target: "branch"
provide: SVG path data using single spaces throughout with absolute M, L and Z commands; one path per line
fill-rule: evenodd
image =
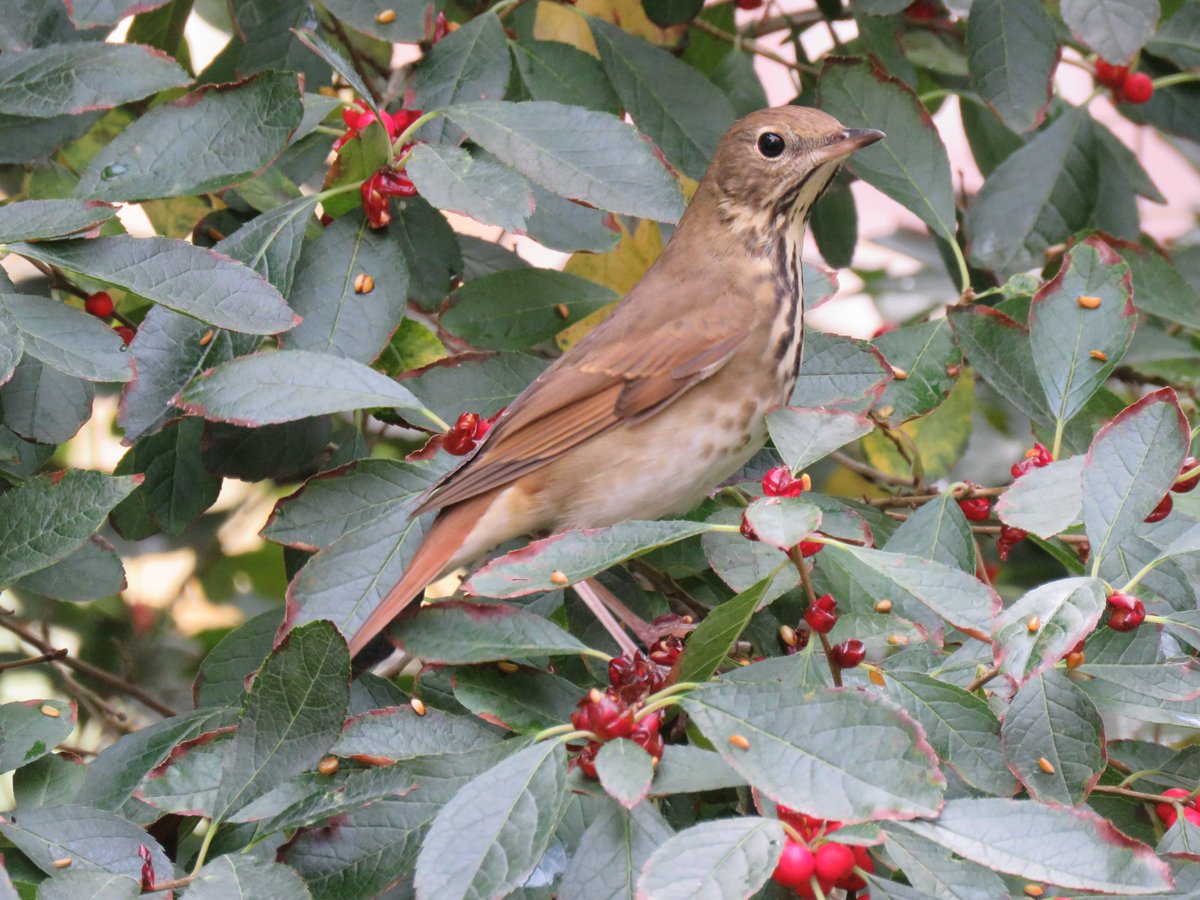
M 10 670 L 61 659 L 69 654 L 66 648 L 62 648 L 51 652 L 45 653 L 39 656 L 22 659 L 4 663 L 0 663 L 0 671 Z

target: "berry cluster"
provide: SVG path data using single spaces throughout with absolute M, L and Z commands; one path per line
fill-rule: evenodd
M 1106 623 L 1108 627 L 1116 631 L 1125 632 L 1136 630 L 1145 620 L 1146 612 L 1143 602 L 1134 596 L 1117 591 L 1107 598 L 1108 619 Z
M 110 295 L 105 291 L 100 291 L 88 295 L 84 301 L 84 310 L 91 315 L 104 320 L 108 320 L 114 315 L 115 305 Z M 134 329 L 124 325 L 116 325 L 113 330 L 122 340 L 126 346 L 130 345 L 135 335 Z
M 446 433 L 433 436 L 424 447 L 408 456 L 407 460 L 426 459 L 431 458 L 442 448 L 452 455 L 463 456 L 470 454 L 480 443 L 504 410 L 502 409 L 490 418 L 484 418 L 475 413 L 464 413 L 459 416 L 455 423 Z
M 798 478 L 794 477 L 789 467 L 780 465 L 771 469 L 763 476 L 761 484 L 766 497 L 797 497 L 811 489 L 811 478 L 805 473 Z M 796 548 L 803 558 L 809 558 L 822 550 L 825 545 L 817 541 L 805 541 L 800 542 Z M 758 541 L 759 537 L 743 514 L 740 530 L 742 535 L 752 541 Z
M 385 166 L 375 172 L 363 182 L 361 189 L 362 207 L 371 228 L 382 228 L 390 222 L 390 197 L 411 197 L 417 195 L 416 187 L 401 167 Z M 381 110 L 377 116 L 360 97 L 354 105 L 342 109 L 342 118 L 348 130 L 336 140 L 333 150 L 338 151 L 350 140 L 357 139 L 366 128 L 378 120 L 382 124 L 390 141 L 394 141 L 421 117 L 423 111 L 403 109 L 393 115 Z M 411 148 L 412 144 L 406 144 L 397 151 L 401 157 Z
M 1023 458 L 1011 467 L 1011 474 L 1015 480 L 1034 470 L 1048 465 L 1055 460 L 1047 447 L 1036 441 L 1034 446 L 1026 451 Z M 1001 522 L 1000 532 L 997 543 L 998 554 L 1001 561 L 1007 561 L 1011 549 L 1028 536 L 1028 531 Z
M 1153 84 L 1149 75 L 1139 72 L 1130 73 L 1127 66 L 1111 64 L 1102 59 L 1097 59 L 1095 66 L 1095 77 L 1098 82 L 1112 90 L 1114 100 L 1122 100 L 1134 104 L 1143 104 L 1149 101 L 1153 94 Z
M 827 836 L 842 827 L 839 822 L 817 819 L 778 805 L 777 812 L 780 819 L 800 836 L 802 841 L 788 835 L 778 864 L 772 876 L 775 882 L 794 891 L 799 896 L 810 900 L 816 896 L 814 881 L 824 895 L 836 887 L 849 891 L 858 891 L 866 887 L 866 882 L 855 869 L 870 873 L 874 872 L 874 864 L 866 847 L 845 845 L 827 840 Z
M 375 112 L 370 109 L 365 101 L 361 98 L 354 101 L 354 105 L 342 109 L 342 118 L 348 130 L 336 140 L 333 146 L 334 151 L 338 151 L 349 141 L 356 138 L 371 124 L 377 120 Z M 391 140 L 395 140 L 424 113 L 420 110 L 401 110 L 393 115 L 381 110 L 381 122 Z
M 1200 482 L 1200 473 L 1185 479 L 1181 477 L 1197 468 L 1197 459 L 1189 455 L 1184 461 L 1181 467 L 1178 479 L 1171 487 L 1158 504 L 1144 520 L 1148 523 L 1153 523 L 1165 519 L 1173 509 L 1173 502 L 1172 493 L 1187 493 L 1194 489 Z
M 1200 806 L 1195 798 L 1191 798 L 1190 792 L 1180 788 L 1173 788 L 1165 791 L 1162 796 L 1171 799 L 1166 802 L 1160 802 L 1155 805 L 1155 811 L 1158 817 L 1168 829 L 1174 825 L 1178 817 L 1177 806 L 1173 801 L 1177 800 L 1182 808 L 1182 812 L 1185 819 L 1195 825 L 1200 827 Z
M 640 745 L 656 760 L 661 759 L 664 743 L 660 730 L 662 719 L 662 711 L 655 711 L 635 721 L 635 716 L 649 695 L 661 688 L 669 671 L 638 652 L 633 657 L 623 656 L 612 659 L 608 666 L 610 686 L 605 692 L 594 688 L 579 702 L 570 722 L 577 729 L 590 732 L 596 737 L 581 748 L 569 747 L 578 752 L 572 764 L 578 766 L 588 777 L 596 778 L 595 757 L 603 743 L 618 738 L 626 738 Z

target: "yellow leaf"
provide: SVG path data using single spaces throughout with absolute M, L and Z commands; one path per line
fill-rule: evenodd
M 600 56 L 584 16 L 592 16 L 614 24 L 633 35 L 644 38 L 656 44 L 672 47 L 678 43 L 686 29 L 684 25 L 664 29 L 655 25 L 646 15 L 641 0 L 579 0 L 573 9 L 559 3 L 539 2 L 535 15 L 534 38 L 541 40 L 552 40 L 570 44 L 594 56 Z
M 536 9 L 533 33 L 535 39 L 567 43 L 595 57 L 599 58 L 599 53 L 585 19 L 572 8 L 558 3 L 540 2 Z
M 945 401 L 930 414 L 911 421 L 895 430 L 908 438 L 908 445 L 915 450 L 925 478 L 931 480 L 946 475 L 962 455 L 970 436 L 972 424 L 974 377 L 972 370 L 964 370 L 955 387 Z M 888 474 L 900 477 L 911 477 L 911 468 L 880 428 L 863 438 L 862 446 L 869 464 Z

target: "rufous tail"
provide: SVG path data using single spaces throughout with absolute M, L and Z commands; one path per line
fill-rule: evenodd
M 390 590 L 349 641 L 349 649 L 352 657 L 360 651 L 435 580 L 446 570 L 461 548 L 465 540 L 494 498 L 493 491 L 445 508 L 438 516 L 416 552 L 400 581 Z

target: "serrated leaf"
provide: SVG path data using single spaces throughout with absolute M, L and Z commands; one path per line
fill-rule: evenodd
M 233 813 L 293 775 L 315 766 L 338 737 L 348 700 L 349 655 L 345 642 L 329 622 L 305 624 L 287 634 L 261 667 L 249 689 L 239 726 L 228 755 L 214 806 L 214 817 L 219 819 Z
M 93 158 L 76 187 L 76 196 L 123 201 L 202 194 L 242 182 L 264 169 L 283 151 L 304 115 L 299 82 L 295 73 L 268 71 L 231 85 L 207 85 L 168 104 L 156 106 L 131 124 Z M 204 146 L 205 152 L 197 155 L 195 147 Z
M 1061 17 L 1073 33 L 1105 59 L 1115 64 L 1127 62 L 1154 33 L 1160 13 L 1159 0 L 1062 0 Z
M 452 108 L 469 101 L 501 100 L 510 78 L 511 62 L 503 26 L 498 16 L 476 16 L 438 42 L 422 61 L 416 72 L 412 86 L 415 108 L 427 110 Z M 435 140 L 443 136 L 444 123 L 435 119 L 418 132 L 423 139 Z
M 1086 456 L 1080 455 L 1056 461 L 1044 467 L 1035 469 L 1021 476 L 996 502 L 995 512 L 1004 523 L 1021 528 L 1042 538 L 1049 538 L 1079 522 L 1082 505 L 1082 473 Z
M 531 543 L 526 547 L 496 559 L 476 571 L 462 587 L 470 595 L 502 598 L 515 597 L 541 591 L 552 591 L 591 577 L 622 561 L 713 529 L 706 523 L 683 521 L 638 522 L 633 521 L 598 529 L 569 530 Z
M 69 736 L 75 726 L 77 713 L 75 705 L 57 701 L 31 700 L 0 705 L 0 773 L 7 772 L 33 762 L 51 752 L 55 747 Z M 46 708 L 53 710 L 57 715 L 48 715 L 44 712 Z
M 535 268 L 523 268 L 489 275 L 469 282 L 452 295 L 451 306 L 441 315 L 441 325 L 479 349 L 524 350 L 551 339 L 564 328 L 619 299 L 613 291 L 578 276 L 564 272 Z M 560 307 L 568 311 L 563 317 Z
M 135 293 L 165 307 L 219 327 L 254 334 L 274 334 L 291 328 L 297 321 L 278 290 L 251 269 L 217 253 L 181 241 L 158 237 L 135 238 L 127 235 L 91 239 L 13 245 L 10 250 Z
M 514 673 L 502 672 L 497 668 L 481 666 L 463 666 L 455 671 L 453 684 L 454 698 L 471 712 L 483 719 L 519 733 L 534 733 L 568 720 L 580 696 L 580 688 L 562 677 L 529 668 L 523 668 Z
M 224 705 L 240 705 L 247 680 L 261 665 L 273 647 L 273 640 L 279 624 L 280 616 L 277 610 L 270 610 L 250 619 L 228 633 L 217 643 L 200 664 L 193 686 L 193 696 L 197 707 Z
M 182 895 L 185 900 L 224 900 L 231 897 L 271 897 L 304 900 L 313 896 L 294 869 L 273 861 L 240 854 L 229 854 L 211 861 L 200 870 Z
M 637 880 L 646 861 L 659 846 L 674 834 L 651 803 L 643 803 L 628 811 L 613 803 L 607 805 L 583 834 L 559 885 L 558 896 L 563 900 L 635 900 Z
M 679 661 L 679 680 L 700 682 L 707 681 L 725 658 L 763 600 L 769 581 L 764 579 L 709 612 L 688 638 Z
M 957 686 L 919 672 L 889 670 L 884 676 L 889 696 L 921 724 L 934 751 L 967 783 L 984 792 L 1001 796 L 1012 796 L 1017 785 L 1006 766 L 1000 740 L 1000 724 L 995 714 L 983 699 Z
M 436 816 L 424 841 L 416 862 L 415 883 L 419 895 L 454 900 L 458 898 L 503 895 L 523 882 L 537 864 L 549 843 L 566 803 L 566 753 L 560 743 L 548 741 L 525 748 L 463 786 Z
M 676 222 L 684 209 L 677 184 L 634 130 L 611 115 L 549 102 L 535 101 L 522 103 L 486 102 L 464 104 L 450 108 L 445 115 L 480 145 L 525 176 L 563 196 L 622 214 L 669 222 Z
M 1034 799 L 1047 804 L 1079 806 L 1106 767 L 1106 757 L 1103 724 L 1095 706 L 1085 693 L 1063 674 L 1051 669 L 1029 679 L 1015 695 L 1005 716 L 1001 733 L 1005 754 L 1011 768 Z M 1051 771 L 1046 770 L 1042 760 L 1049 764 Z
M 581 251 L 596 254 L 604 254 L 612 250 L 620 239 L 619 229 L 613 228 L 613 218 L 602 210 L 594 209 L 564 198 L 538 185 L 533 185 L 535 209 L 526 226 L 526 234 L 534 240 L 551 249 L 569 252 Z
M 943 402 L 955 385 L 957 376 L 951 374 L 961 361 L 961 355 L 952 338 L 949 322 L 945 318 L 890 331 L 880 336 L 874 343 L 894 370 L 898 369 L 905 373 L 905 378 L 894 378 L 887 385 L 879 401 L 879 406 L 893 408 L 888 417 L 889 424 L 897 425 L 932 411 Z
M 211 817 L 214 811 L 214 802 L 221 784 L 222 772 L 231 751 L 234 729 L 227 727 L 205 733 L 176 745 L 167 760 L 149 772 L 142 780 L 135 794 L 137 799 L 161 811 L 181 815 Z
M 886 832 L 888 853 L 913 886 L 898 893 L 894 882 L 888 882 L 886 890 L 880 890 L 881 881 L 869 877 L 873 897 L 876 892 L 902 900 L 930 897 L 944 897 L 959 900 L 994 900 L 1009 893 L 1000 877 L 985 867 L 957 857 L 938 845 L 901 828 L 888 828 Z
M 913 511 L 888 540 L 884 549 L 891 553 L 909 554 L 974 574 L 976 569 L 976 552 L 973 534 L 967 521 L 956 501 L 944 493 L 938 499 L 922 505 Z
M 368 364 L 379 355 L 404 317 L 407 300 L 408 274 L 402 254 L 397 253 L 386 232 L 371 229 L 362 215 L 357 212 L 339 218 L 302 250 L 289 300 L 303 320 L 281 340 L 283 348 L 339 356 Z M 373 282 L 372 290 L 359 293 L 360 276 L 370 276 Z
M 620 111 L 620 102 L 611 83 L 595 57 L 567 43 L 545 40 L 519 40 L 508 44 L 524 85 L 532 99 L 582 107 L 615 114 Z
M 841 336 L 809 331 L 805 336 L 800 369 L 789 405 L 800 407 L 836 406 L 857 410 L 870 407 L 882 393 L 891 377 L 891 371 L 879 352 L 868 343 Z
M 224 363 L 192 380 L 175 399 L 175 404 L 207 419 L 251 426 L 286 422 L 318 415 L 376 407 L 397 408 L 427 419 L 440 429 L 444 424 L 423 407 L 407 389 L 395 381 L 352 359 L 304 350 L 288 350 L 256 354 Z
M 420 757 L 436 756 L 445 753 L 461 753 L 496 743 L 501 735 L 468 718 L 456 716 L 434 709 L 429 709 L 419 716 L 409 705 L 372 710 L 348 719 L 331 752 L 338 756 L 367 759 L 374 765 Z
M 995 650 L 997 660 L 1003 671 L 1021 683 L 1050 669 L 1095 628 L 1105 609 L 1104 583 L 1098 578 L 1068 578 L 1046 583 L 1030 591 L 1000 614 L 995 623 Z M 1038 627 L 1031 631 L 1029 626 L 1035 619 Z
M 95 317 L 73 307 L 42 297 L 10 293 L 0 294 L 0 300 L 10 321 L 20 333 L 25 352 L 66 374 L 91 381 L 106 382 L 126 382 L 134 377 L 132 356 L 119 335 Z
M 500 604 L 476 604 L 459 601 L 445 601 L 425 607 L 418 616 L 394 624 L 389 633 L 392 639 L 407 652 L 429 663 L 467 664 L 509 659 L 590 652 L 587 646 L 549 620 L 516 607 Z
M 96 471 L 73 469 L 61 475 L 32 478 L 20 486 L 0 495 L 0 584 L 7 585 L 27 574 L 41 570 L 67 557 L 101 527 L 108 512 L 135 488 L 133 478 L 115 478 Z
M 1137 895 L 1168 891 L 1173 886 L 1165 863 L 1155 858 L 1149 847 L 1126 838 L 1109 823 L 1090 811 L 1049 807 L 1036 802 L 989 798 L 965 798 L 947 801 L 938 819 L 931 822 L 906 822 L 901 827 L 929 839 L 980 865 L 1029 880 L 1080 890 L 1110 891 L 1123 895 Z
M 172 58 L 151 48 L 135 44 L 92 42 L 47 45 L 21 52 L 7 52 L 0 64 L 0 113 L 28 117 L 49 118 L 109 108 L 143 98 L 159 91 L 187 84 L 191 80 Z
M 780 550 L 786 552 L 819 528 L 821 520 L 821 510 L 803 498 L 781 497 L 760 497 L 751 502 L 744 512 L 744 519 L 751 527 L 760 540 Z
M 659 146 L 668 160 L 694 180 L 702 178 L 723 131 L 734 122 L 735 114 L 726 96 L 697 70 L 650 43 L 598 18 L 592 18 L 588 23 L 600 54 L 601 63 L 623 106 L 638 127 Z
M 956 232 L 953 191 L 947 153 L 929 115 L 910 87 L 886 74 L 875 64 L 842 58 L 830 58 L 825 62 L 819 85 L 821 107 L 849 127 L 870 127 L 885 131 L 887 139 L 856 153 L 852 165 L 854 173 L 913 212 L 944 240 L 952 241 Z
M 1008 127 L 1017 132 L 1027 132 L 1042 121 L 1052 96 L 1051 78 L 1060 54 L 1054 22 L 1037 0 L 979 0 L 972 4 L 967 23 L 967 42 L 972 82 L 981 96 Z
M 1158 504 L 1174 482 L 1188 447 L 1188 427 L 1173 390 L 1164 389 L 1148 394 L 1127 408 L 1099 431 L 1088 452 L 1082 473 L 1083 520 L 1090 545 L 1094 571 L 1108 553 L 1115 552 L 1126 538 Z
M 261 274 L 282 293 L 290 296 L 294 275 L 300 255 L 305 228 L 309 222 L 317 201 L 315 195 L 300 197 L 275 207 L 261 214 L 218 243 L 215 249 L 243 263 Z
M 471 411 L 483 416 L 493 416 L 522 392 L 548 366 L 545 360 L 528 354 L 512 352 L 459 354 L 438 361 L 404 380 L 404 384 L 439 417 L 452 422 L 463 412 Z
M 173 872 L 172 864 L 156 841 L 140 827 L 113 813 L 76 805 L 38 808 L 5 813 L 0 819 L 0 832 L 38 867 L 49 875 L 59 871 L 54 861 L 69 857 L 75 870 L 98 870 L 140 878 L 141 862 L 138 856 L 138 846 L 146 846 L 156 871 L 167 873 Z
M 778 802 L 813 816 L 848 821 L 937 815 L 945 783 L 931 750 L 913 721 L 880 696 L 833 689 L 819 689 L 802 694 L 791 685 L 777 682 L 724 683 L 712 682 L 688 694 L 681 705 L 724 760 L 753 786 Z M 869 729 L 878 739 L 849 746 L 836 735 L 855 728 Z M 750 744 L 745 750 L 729 741 L 736 734 Z M 840 722 L 840 728 L 830 732 L 823 723 Z
M 837 449 L 863 436 L 873 430 L 874 424 L 864 417 L 844 410 L 821 407 L 809 408 L 786 406 L 771 411 L 765 416 L 772 441 L 786 464 L 794 471 L 800 471 Z
M 461 148 L 444 145 L 418 144 L 412 151 L 404 168 L 424 198 L 440 209 L 466 215 L 484 224 L 494 225 L 509 231 L 524 231 L 528 219 L 534 210 L 533 194 L 528 182 L 519 174 L 508 167 L 486 159 L 477 159 Z
M 595 758 L 596 771 L 601 785 L 607 793 L 627 809 L 634 809 L 647 794 L 655 771 L 654 761 L 647 751 L 631 740 L 618 739 L 604 742 Z
M 93 201 L 62 199 L 39 199 L 13 202 L 0 206 L 0 244 L 59 238 L 93 230 L 111 219 L 117 213 L 117 208 L 109 204 Z
M 779 820 L 754 817 L 741 817 L 700 823 L 666 840 L 646 862 L 637 885 L 637 897 L 651 900 L 745 900 L 763 886 L 777 864 L 783 849 L 785 836 Z

